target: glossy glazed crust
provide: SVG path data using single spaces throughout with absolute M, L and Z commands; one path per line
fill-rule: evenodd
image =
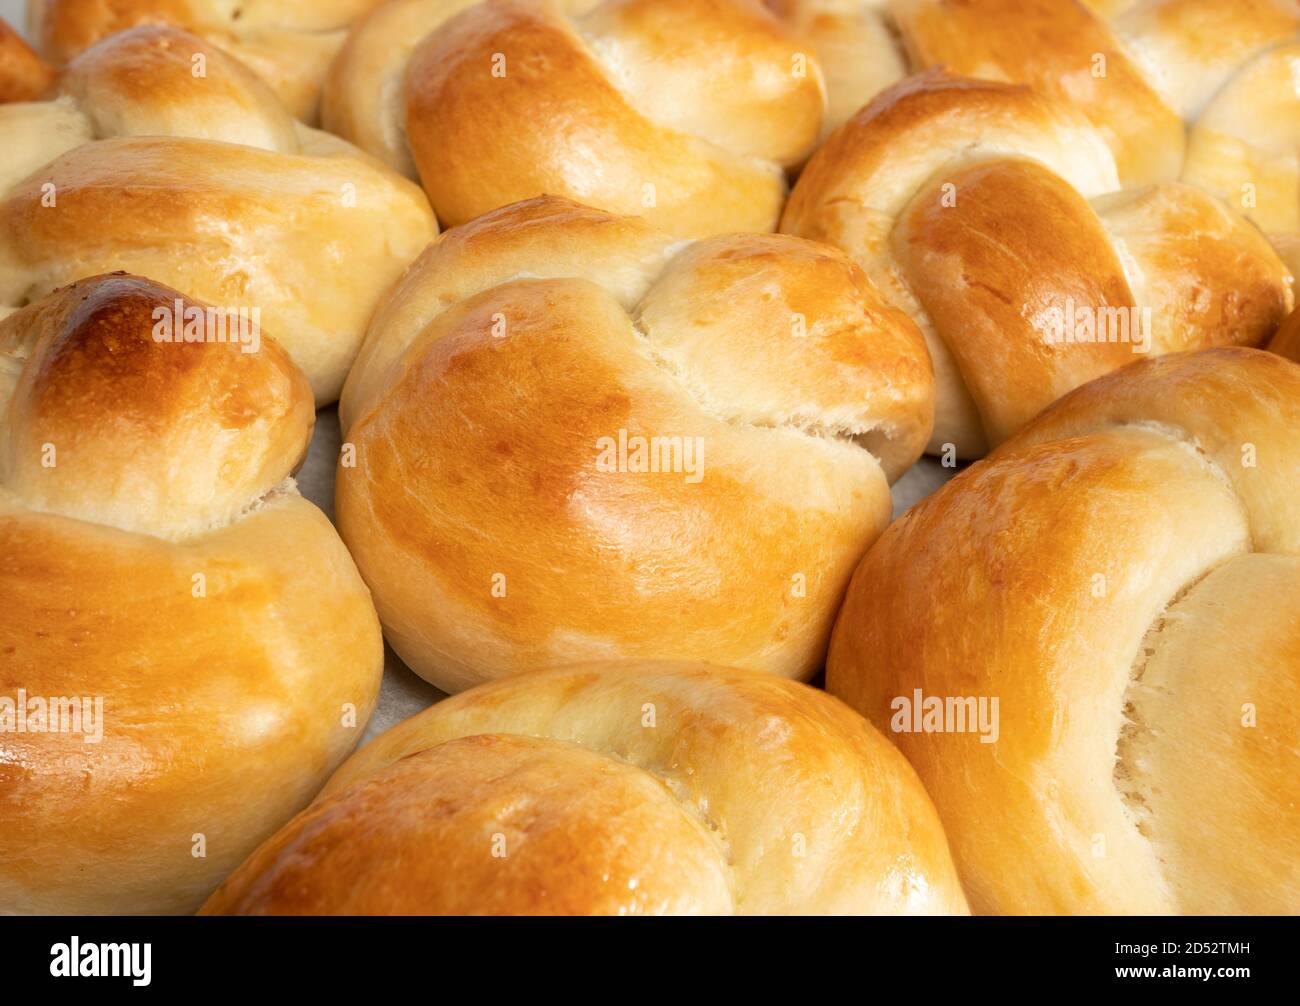
M 1250 222 L 1198 187 L 1176 182 L 1119 192 L 1118 177 L 1101 136 L 1068 107 L 1019 85 L 963 79 L 932 71 L 909 79 L 883 93 L 830 137 L 811 159 L 784 210 L 781 231 L 833 243 L 859 262 L 891 301 L 909 313 L 926 335 L 937 376 L 937 410 L 931 452 L 952 444 L 958 456 L 978 458 L 1070 389 L 1143 355 L 1220 345 L 1261 345 L 1294 305 L 1293 278 L 1277 252 Z
M 502 205 L 548 193 L 568 197 L 612 212 L 642 215 L 659 228 L 687 237 L 774 228 L 786 190 L 782 168 L 800 163 L 817 139 L 826 100 L 820 70 L 805 46 L 759 4 L 742 0 L 631 0 L 560 5 L 500 0 L 471 5 L 430 0 L 398 0 L 361 21 L 333 67 L 324 102 L 324 121 L 330 128 L 401 170 L 418 173 L 444 226 L 454 226 Z
M 1296 739 L 1300 668 L 1300 636 L 1293 608 L 1300 585 L 1300 422 L 1300 366 L 1256 349 L 1216 349 L 1143 360 L 1069 394 L 995 452 L 910 511 L 884 534 L 858 567 L 834 632 L 826 686 L 890 734 L 917 770 L 938 807 L 974 910 L 1003 913 L 1266 913 L 1294 911 L 1300 891 Z M 923 698 L 999 700 L 1000 737 L 986 744 L 977 730 L 910 730 L 896 717 L 919 688 Z
M 829 97 L 828 132 L 908 74 L 941 68 L 950 73 L 1029 86 L 1080 111 L 1110 146 L 1123 187 L 1136 189 L 1181 178 L 1221 199 L 1263 230 L 1293 274 L 1300 273 L 1300 166 L 1294 151 L 1300 141 L 1300 98 L 1292 78 L 1300 37 L 1300 0 L 866 0 L 767 0 L 775 12 L 810 41 L 826 74 Z
M 553 198 L 513 205 L 449 232 L 422 256 L 378 312 L 341 406 L 352 456 L 341 459 L 336 485 L 339 525 L 371 586 L 392 645 L 419 674 L 453 692 L 488 678 L 579 659 L 685 655 L 805 678 L 815 672 L 850 567 L 890 517 L 887 481 L 917 458 L 928 433 L 932 380 L 919 333 L 834 249 L 775 235 L 731 235 L 685 245 L 632 220 Z M 633 437 L 667 438 L 668 454 L 642 472 L 631 457 Z
M 254 846 L 305 804 L 358 739 L 377 698 L 383 643 L 365 586 L 327 518 L 299 496 L 289 474 L 305 452 L 314 419 L 308 383 L 268 335 L 253 354 L 230 342 L 157 342 L 155 312 L 202 306 L 152 281 L 116 274 L 80 281 L 0 321 L 0 415 L 4 415 L 0 476 L 0 694 L 10 701 L 0 747 L 0 911 L 70 914 L 191 911 Z M 46 702 L 53 697 L 101 703 L 96 741 L 88 719 L 55 732 L 19 729 L 17 708 L 23 695 Z
M 879 93 L 908 74 L 945 66 L 953 74 L 1025 84 L 1077 106 L 1108 139 L 1126 185 L 1136 186 L 1179 178 L 1185 145 L 1183 125 L 1193 125 L 1218 93 L 1254 60 L 1280 44 L 1300 38 L 1300 5 L 1294 0 L 970 0 L 767 0 L 769 6 L 811 42 L 827 77 L 832 127 L 839 125 Z M 1259 90 L 1256 96 L 1267 101 L 1270 93 Z
M 216 305 L 257 310 L 310 380 L 319 405 L 336 399 L 377 299 L 437 231 L 430 208 L 418 188 L 345 143 L 297 124 L 267 87 L 248 69 L 210 44 L 172 28 L 141 27 L 106 39 L 79 55 L 61 76 L 55 101 L 0 106 L 7 147 L 0 154 L 0 305 L 20 306 L 81 277 L 119 269 L 149 276 Z
M 1182 119 L 1165 103 L 1104 22 L 1070 0 L 980 0 L 974 3 L 948 3 L 941 0 L 904 0 L 891 6 L 916 68 L 944 66 L 953 74 L 1028 84 L 1050 96 L 1078 108 L 1102 134 L 1115 157 L 1121 180 L 1128 186 L 1176 180 L 1181 169 L 1185 138 Z
M 342 766 L 315 804 L 265 844 L 212 896 L 205 914 L 882 914 L 965 913 L 965 902 L 930 802 L 903 758 L 862 719 L 820 691 L 769 676 L 705 664 L 588 665 L 530 674 L 481 686 L 437 705 L 391 729 Z

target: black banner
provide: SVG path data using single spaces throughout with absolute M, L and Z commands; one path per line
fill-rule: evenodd
M 0 918 L 0 962 L 7 992 L 68 988 L 83 996 L 103 989 L 217 992 L 270 987 L 335 995 L 421 974 L 452 980 L 444 989 L 459 995 L 479 981 L 493 997 L 512 984 L 534 993 L 607 988 L 607 976 L 623 972 L 633 988 L 676 977 L 695 987 L 742 982 L 748 972 L 763 984 L 782 979 L 836 983 L 832 973 L 924 989 L 969 987 L 973 995 L 995 979 L 999 988 L 1091 990 L 1100 986 L 1207 986 L 1221 992 L 1262 980 L 1273 984 L 1294 977 L 1298 927 L 1296 918 L 954 919 L 716 919 L 684 920 L 53 918 Z

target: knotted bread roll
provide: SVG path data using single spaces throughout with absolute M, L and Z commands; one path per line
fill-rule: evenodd
M 909 511 L 871 548 L 854 575 L 828 654 L 827 687 L 890 734 L 920 775 L 945 825 L 964 884 L 976 911 L 1012 913 L 1279 913 L 1300 906 L 1300 566 L 1300 366 L 1263 351 L 1227 347 L 1142 361 L 1088 384 L 1060 401 L 995 452 Z M 998 703 L 990 735 L 970 731 L 971 703 Z
M 820 71 L 808 49 L 755 0 L 574 0 L 562 5 L 530 0 L 391 0 L 357 24 L 331 70 L 322 102 L 325 126 L 422 182 L 444 226 L 453 226 L 512 202 L 550 192 L 621 214 L 635 214 L 670 232 L 695 237 L 737 230 L 772 230 L 785 195 L 784 170 L 803 161 L 817 139 L 826 100 Z
M 299 495 L 289 473 L 305 454 L 314 419 L 310 389 L 283 351 L 266 335 L 229 340 L 238 319 L 226 318 L 224 330 L 202 304 L 147 279 L 111 274 L 74 283 L 0 321 L 0 850 L 0 913 L 143 913 L 192 911 L 254 847 L 307 803 L 360 736 L 378 694 L 383 642 L 364 584 L 327 518 Z M 184 339 L 179 319 L 204 318 L 203 342 Z
M 238 58 L 266 81 L 293 115 L 309 123 L 317 120 L 321 84 L 328 66 L 342 44 L 350 23 L 383 0 L 259 0 L 242 3 L 216 0 L 27 0 L 29 30 L 46 57 L 61 67 L 95 42 L 117 32 L 146 24 L 167 24 L 190 32 Z
M 553 197 L 506 207 L 446 233 L 419 258 L 377 312 L 340 404 L 346 440 L 336 483 L 338 524 L 373 592 L 391 645 L 417 673 L 446 690 L 460 690 L 487 678 L 582 659 L 664 657 L 707 659 L 806 679 L 819 667 L 831 623 L 853 564 L 891 516 L 888 482 L 917 458 L 929 434 L 934 384 L 921 336 L 905 316 L 887 306 L 858 269 L 834 248 L 777 235 L 729 235 L 694 243 L 678 241 L 644 224 Z
M 830 103 L 827 128 L 841 124 L 886 87 L 912 72 L 942 66 L 952 74 L 1026 84 L 1077 109 L 1096 127 L 1112 151 L 1125 188 L 1182 179 L 1206 189 L 1255 222 L 1268 235 L 1293 272 L 1300 272 L 1300 99 L 1295 67 L 1300 55 L 1300 0 L 918 0 L 767 0 L 813 46 L 826 73 Z
M 795 187 L 782 219 L 781 231 L 836 244 L 857 261 L 891 301 L 911 315 L 926 335 L 938 383 L 937 416 L 929 450 L 976 458 L 1007 438 L 1046 406 L 1074 387 L 1134 360 L 1136 356 L 1226 344 L 1259 345 L 1268 339 L 1294 303 L 1291 274 L 1259 230 L 1202 189 L 1179 182 L 1122 191 L 1104 138 L 1071 108 L 1026 87 L 930 72 L 909 78 L 880 95 L 819 147 Z
M 171 28 L 143 27 L 109 37 L 78 56 L 59 80 L 60 97 L 49 102 L 0 105 L 0 130 L 7 140 L 0 154 L 0 306 L 20 307 L 71 281 L 103 271 L 124 270 L 156 279 L 217 306 L 256 309 L 309 379 L 319 405 L 336 399 L 376 301 L 437 231 L 430 209 L 420 189 L 340 140 L 297 124 L 263 83 L 237 61 L 195 37 Z
M 315 804 L 264 844 L 209 899 L 204 914 L 966 914 L 966 904 L 934 809 L 905 760 L 869 724 L 823 692 L 761 674 L 705 664 L 583 665 L 496 681 L 440 703 L 389 730 L 342 766 Z

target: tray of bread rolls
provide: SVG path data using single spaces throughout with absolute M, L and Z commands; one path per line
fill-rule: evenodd
M 23 915 L 1293 915 L 1300 907 L 1300 319 L 1294 311 L 1300 249 L 1300 2 L 1200 0 L 305 0 L 274 3 L 7 0 L 0 32 L 0 913 Z

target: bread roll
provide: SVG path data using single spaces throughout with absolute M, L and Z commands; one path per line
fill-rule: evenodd
M 1253 221 L 1266 233 L 1293 273 L 1300 272 L 1300 93 L 1293 80 L 1300 37 L 1300 4 L 1295 0 L 1037 0 L 768 0 L 769 4 L 809 40 L 825 72 L 829 95 L 828 129 L 839 126 L 881 92 L 911 72 L 942 67 L 952 74 L 1026 85 L 1080 111 L 1112 150 L 1120 182 L 1128 189 L 1181 179 L 1207 190 Z
M 620 214 L 644 215 L 655 226 L 689 238 L 731 231 L 774 229 L 785 194 L 783 169 L 802 162 L 818 137 L 826 99 L 820 69 L 804 45 L 755 0 L 571 0 L 564 5 L 518 0 L 393 0 L 359 22 L 329 73 L 322 104 L 325 126 L 422 182 L 444 227 L 457 225 L 507 204 L 549 192 Z
M 192 33 L 251 67 L 269 85 L 294 116 L 310 124 L 317 120 L 321 84 L 328 66 L 344 40 L 349 23 L 384 0 L 258 0 L 254 3 L 234 3 L 220 0 L 27 0 L 29 30 L 46 56 L 60 67 L 97 41 L 117 32 L 147 24 L 166 24 Z
M 708 659 L 807 679 L 820 664 L 831 622 L 853 563 L 890 519 L 889 481 L 916 459 L 929 433 L 933 388 L 929 362 L 916 327 L 887 305 L 848 258 L 828 247 L 776 235 L 731 235 L 682 243 L 644 224 L 553 197 L 504 208 L 446 233 L 421 256 L 378 310 L 340 405 L 346 439 L 335 486 L 339 526 L 374 594 L 391 645 L 419 675 L 452 692 L 490 678 L 581 659 L 674 657 Z
M 1218 195 L 1257 224 L 1270 238 L 1294 275 L 1300 273 L 1300 89 L 1296 83 L 1296 68 L 1300 63 L 1300 40 L 1270 49 L 1249 62 L 1213 97 L 1191 131 L 1184 178 Z
M 1050 97 L 1075 108 L 1097 129 L 1113 153 L 1120 178 L 1128 185 L 1143 185 L 1177 180 L 1182 163 L 1186 135 L 1181 118 L 1165 101 L 1106 21 L 1072 0 L 977 0 L 973 3 L 951 4 L 936 0 L 899 0 L 890 6 L 917 69 L 942 66 L 955 75 L 1027 84 Z
M 827 93 L 827 111 L 823 121 L 823 136 L 846 121 L 872 97 L 907 75 L 909 71 L 909 58 L 897 35 L 897 28 L 889 15 L 888 0 L 765 0 L 766 5 L 813 47 L 825 78 Z
M 151 277 L 221 307 L 255 308 L 310 380 L 318 405 L 335 400 L 359 346 L 366 323 L 380 295 L 437 231 L 429 206 L 418 188 L 343 142 L 297 124 L 260 79 L 222 51 L 174 28 L 143 27 L 106 38 L 77 57 L 62 76 L 56 101 L 0 106 L 0 130 L 8 141 L 0 156 L 0 305 L 18 307 L 78 278 L 120 269 Z
M 1294 601 L 1300 593 L 1300 365 L 1258 350 L 1226 347 L 1141 361 L 1081 387 L 893 524 L 860 563 L 835 628 L 827 666 L 827 687 L 890 734 L 922 778 L 943 819 L 965 887 L 976 912 L 1026 914 L 1263 914 L 1295 912 L 1300 896 L 1300 632 Z
M 1291 273 L 1256 227 L 1200 188 L 1178 182 L 1118 192 L 1118 175 L 1103 136 L 1070 108 L 1026 87 L 929 73 L 911 77 L 882 94 L 830 137 L 811 159 L 784 210 L 781 231 L 836 244 L 855 259 L 895 305 L 908 312 L 925 333 L 937 375 L 937 416 L 929 450 L 973 459 L 1000 443 L 1063 393 L 1141 356 L 1220 345 L 1261 345 L 1294 304 Z
M 33 100 L 42 97 L 54 80 L 54 70 L 42 60 L 6 22 L 0 19 L 0 103 Z
M 170 318 L 213 318 L 200 303 L 149 280 L 119 274 L 82 280 L 0 320 L 0 849 L 0 913 L 121 914 L 192 911 L 253 848 L 306 804 L 358 739 L 377 697 L 383 654 L 378 622 L 363 583 L 327 518 L 299 495 L 290 473 L 306 451 L 314 417 L 308 383 L 271 338 L 217 342 L 218 326 L 195 329 L 206 341 L 187 341 Z
M 578 666 L 492 682 L 436 705 L 392 728 L 338 770 L 318 800 L 256 851 L 209 899 L 204 914 L 494 914 L 498 915 L 765 914 L 964 914 L 967 908 L 934 810 L 906 761 L 865 721 L 819 690 L 764 675 L 714 666 L 654 663 Z

